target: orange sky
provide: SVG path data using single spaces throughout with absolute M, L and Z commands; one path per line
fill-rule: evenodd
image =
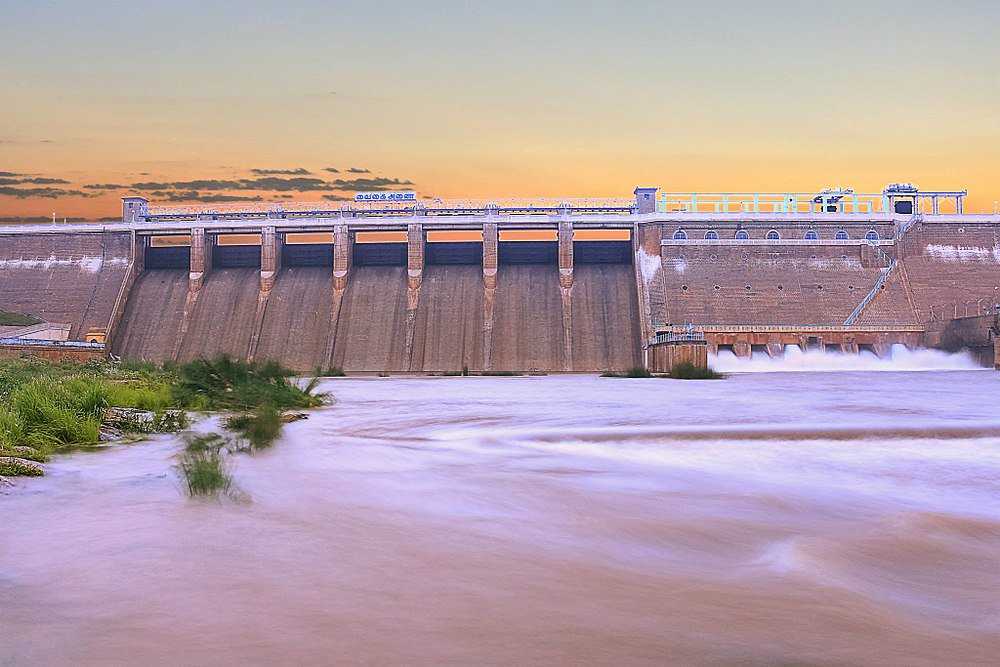
M 891 181 L 911 181 L 926 189 L 969 188 L 968 210 L 991 212 L 1000 196 L 1000 49 L 993 30 L 1000 22 L 996 3 L 966 2 L 955 8 L 932 2 L 838 3 L 834 10 L 784 2 L 693 7 L 685 3 L 507 3 L 502 8 L 443 2 L 431 9 L 391 3 L 375 8 L 330 7 L 327 2 L 245 3 L 240 10 L 187 0 L 171 4 L 134 2 L 125 7 L 85 6 L 73 2 L 23 3 L 8 10 L 0 30 L 0 173 L 0 211 L 0 216 L 116 216 L 119 196 L 141 183 L 171 184 L 167 189 L 138 189 L 154 200 L 224 196 L 303 201 L 352 195 L 354 178 L 384 178 L 425 195 L 444 197 L 629 196 L 635 184 L 656 185 L 671 191 L 812 191 L 836 184 L 874 193 Z M 255 170 L 301 170 L 340 189 L 283 190 L 254 188 Z M 187 181 L 232 181 L 241 187 L 204 190 L 176 186 Z M 352 166 L 370 173 L 347 174 Z

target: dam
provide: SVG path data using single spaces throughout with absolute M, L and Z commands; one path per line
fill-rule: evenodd
M 806 194 L 670 193 L 639 187 L 629 199 L 600 199 L 361 203 L 334 209 L 307 207 L 158 208 L 142 197 L 124 197 L 120 223 L 0 226 L 0 310 L 34 317 L 38 326 L 0 326 L 1 346 L 46 341 L 70 351 L 77 344 L 129 359 L 163 362 L 226 355 L 247 360 L 274 360 L 301 372 L 339 368 L 348 373 L 548 373 L 623 370 L 649 364 L 650 348 L 664 338 L 693 328 L 704 334 L 710 352 L 780 355 L 787 346 L 886 355 L 896 345 L 971 349 L 984 366 L 1000 363 L 996 321 L 1000 292 L 1000 216 L 965 213 L 965 191 L 929 191 L 898 183 L 870 196 L 839 189 Z

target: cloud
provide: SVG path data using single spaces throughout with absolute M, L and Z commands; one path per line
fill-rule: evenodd
M 112 183 L 108 184 L 86 184 L 82 186 L 84 189 L 95 190 L 124 190 L 129 189 L 129 186 L 122 184 L 117 184 Z
M 34 178 L 27 178 L 22 180 L 21 182 L 26 184 L 47 185 L 61 185 L 68 184 L 71 182 L 63 179 L 40 177 L 36 177 Z
M 328 167 L 323 170 L 332 173 L 340 173 L 340 170 L 334 167 Z
M 319 191 L 336 189 L 333 185 L 318 178 L 304 177 L 297 177 L 284 179 L 275 177 L 261 177 L 263 178 L 241 180 L 241 189 L 275 191 Z
M 381 177 L 375 177 L 373 178 L 339 179 L 333 182 L 338 190 L 384 190 L 396 187 L 413 185 L 413 181 L 407 180 L 393 179 Z
M 262 197 L 258 196 L 246 196 L 219 194 L 202 194 L 197 191 L 189 190 L 191 191 L 156 191 L 149 194 L 155 197 L 170 202 L 192 202 L 213 203 L 236 202 L 257 202 L 262 201 Z
M 241 185 L 239 181 L 227 180 L 196 180 L 192 181 L 164 182 L 138 182 L 131 185 L 131 189 L 160 191 L 171 190 L 229 190 L 240 189 Z
M 21 180 L 17 178 L 0 178 L 0 186 L 15 185 L 21 183 Z
M 310 177 L 298 177 L 284 178 L 272 176 L 251 179 L 229 180 L 220 180 L 216 179 L 169 182 L 138 182 L 131 185 L 132 189 L 147 191 L 183 190 L 214 191 L 252 190 L 284 192 L 295 191 L 299 192 L 312 191 L 324 191 L 337 189 L 334 185 L 318 178 Z
M 0 177 L 14 177 L 23 176 L 23 174 L 15 173 L 14 172 L 0 171 Z
M 32 188 L 18 188 L 6 186 L 0 186 L 0 196 L 8 196 L 20 199 L 37 198 L 55 199 L 65 197 L 94 197 L 98 195 L 77 190 L 70 190 L 59 188 L 48 187 Z
M 288 169 L 258 169 L 260 168 L 250 169 L 251 173 L 258 175 L 311 175 L 311 172 L 301 167 L 300 168 Z
M 349 172 L 347 173 L 362 174 L 371 173 L 369 169 L 363 168 L 352 167 L 347 170 Z
M 351 201 L 352 198 L 340 195 L 330 194 L 322 195 L 323 199 L 331 201 Z

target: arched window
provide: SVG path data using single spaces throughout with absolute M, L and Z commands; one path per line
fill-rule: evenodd
M 774 229 L 772 229 L 767 232 L 766 239 L 769 240 L 780 240 L 780 235 L 778 231 Z
M 719 238 L 717 231 L 713 230 L 708 230 L 705 234 L 704 238 L 707 240 L 718 240 Z
M 880 240 L 880 236 L 876 230 L 872 229 L 867 232 L 865 236 L 865 239 L 870 242 L 875 242 Z
M 686 232 L 682 229 L 678 229 L 673 235 L 673 240 L 687 240 L 688 237 Z
M 749 240 L 750 237 L 748 231 L 741 229 L 736 232 L 735 239 L 738 240 Z
M 846 230 L 842 229 L 837 231 L 835 238 L 838 240 L 847 240 L 850 238 Z
M 818 240 L 818 235 L 816 231 L 811 229 L 804 234 L 804 239 L 809 240 Z

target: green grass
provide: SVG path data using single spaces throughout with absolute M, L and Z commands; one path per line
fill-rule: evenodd
M 226 444 L 225 440 L 217 434 L 210 434 L 199 436 L 192 436 L 187 440 L 185 450 L 181 456 L 177 467 L 186 485 L 189 496 L 210 496 L 230 492 L 233 487 L 232 477 L 226 460 L 222 451 Z
M 133 408 L 155 412 L 153 425 L 116 425 L 128 432 L 175 431 L 187 426 L 182 410 L 224 410 L 255 411 L 256 421 L 248 427 L 246 438 L 255 448 L 275 439 L 274 415 L 280 432 L 280 413 L 285 409 L 316 407 L 324 403 L 327 397 L 316 393 L 318 380 L 314 379 L 301 387 L 291 380 L 291 372 L 274 363 L 251 364 L 223 357 L 212 361 L 195 361 L 187 364 L 159 366 L 146 363 L 91 362 L 86 364 L 52 363 L 32 358 L 0 361 L 0 456 L 17 456 L 14 447 L 31 446 L 44 458 L 62 448 L 94 444 L 100 441 L 102 419 L 109 407 Z
M 280 410 L 284 409 L 317 407 L 324 402 L 324 397 L 302 389 L 288 380 L 294 373 L 273 362 L 249 363 L 223 356 L 213 360 L 198 360 L 176 367 L 176 381 L 173 387 L 173 397 L 178 405 L 205 410 L 248 410 L 269 404 Z
M 633 367 L 624 372 L 618 372 L 608 371 L 601 374 L 601 377 L 622 378 L 649 378 L 653 376 L 648 370 L 642 367 Z
M 689 362 L 685 362 L 674 365 L 665 377 L 673 379 L 694 380 L 700 380 L 721 379 L 726 378 L 724 374 L 717 372 L 710 368 L 697 366 Z
M 514 371 L 484 371 L 480 374 L 483 376 L 511 377 L 517 376 L 521 376 L 522 373 Z
M 42 320 L 31 315 L 0 310 L 0 326 L 29 326 L 41 323 Z
M 251 413 L 245 413 L 232 416 L 225 421 L 226 428 L 240 435 L 243 440 L 250 446 L 252 451 L 269 447 L 279 436 L 283 425 L 281 412 L 272 405 L 263 405 Z

